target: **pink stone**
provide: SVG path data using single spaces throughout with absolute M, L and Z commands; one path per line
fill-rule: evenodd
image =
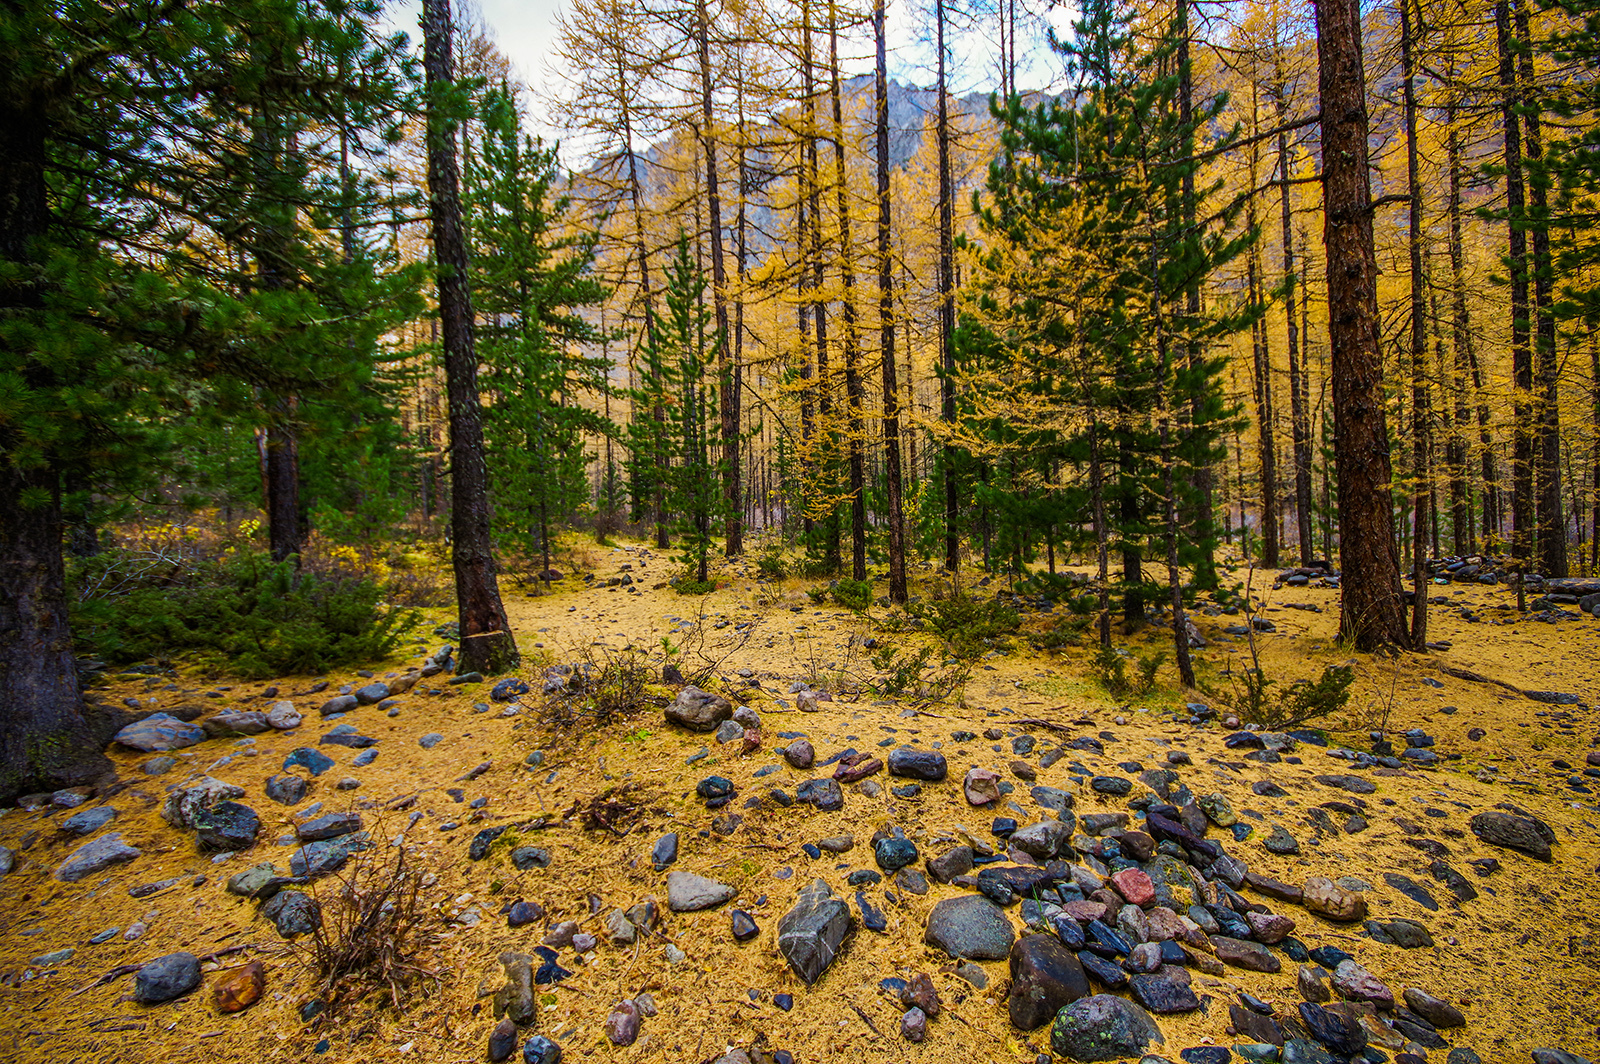
M 1249 912 L 1244 915 L 1256 940 L 1265 944 L 1275 944 L 1280 942 L 1295 930 L 1296 925 L 1293 919 L 1280 914 Z
M 1061 907 L 1067 916 L 1079 922 L 1085 922 L 1104 918 L 1107 910 L 1104 904 L 1096 901 L 1084 900 L 1069 900 Z
M 972 768 L 966 774 L 963 785 L 966 798 L 973 806 L 982 806 L 998 801 L 1000 797 L 998 773 L 988 769 Z
M 1333 975 L 1332 982 L 1335 990 L 1343 997 L 1354 1000 L 1365 1001 L 1381 1009 L 1393 1009 L 1395 1003 L 1392 991 L 1384 984 L 1358 963 L 1347 959 L 1338 965 Z
M 1118 892 L 1130 903 L 1142 907 L 1153 904 L 1155 900 L 1155 892 L 1153 884 L 1147 874 L 1137 868 L 1129 868 L 1116 873 L 1109 878 Z

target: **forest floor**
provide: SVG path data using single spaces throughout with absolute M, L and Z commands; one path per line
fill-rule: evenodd
M 534 952 L 549 923 L 570 920 L 600 941 L 589 953 L 558 947 L 568 977 L 538 988 L 537 1030 L 577 1059 L 708 1061 L 735 1047 L 759 1061 L 782 1049 L 800 1061 L 1031 1061 L 1050 1048 L 1050 1027 L 1020 1032 L 1007 1021 L 1007 962 L 983 962 L 984 980 L 923 940 L 932 907 L 971 890 L 934 881 L 922 895 L 890 877 L 857 893 L 845 877 L 874 865 L 871 835 L 898 826 L 927 859 L 964 840 L 1006 848 L 989 830 L 994 816 L 1039 820 L 1034 782 L 1071 792 L 1076 814 L 1127 811 L 1129 798 L 1095 792 L 1088 779 L 1172 768 L 1195 795 L 1223 794 L 1251 833 L 1209 833 L 1255 872 L 1293 885 L 1323 875 L 1361 893 L 1373 921 L 1419 921 L 1434 945 L 1409 950 L 1244 888 L 1249 899 L 1293 917 L 1299 942 L 1344 949 L 1395 993 L 1417 986 L 1460 1007 L 1468 1023 L 1441 1034 L 1487 1061 L 1524 1061 L 1539 1046 L 1600 1053 L 1600 816 L 1585 758 L 1600 747 L 1600 620 L 1516 621 L 1508 588 L 1473 585 L 1434 588 L 1453 605 L 1432 609 L 1431 638 L 1451 645 L 1427 656 L 1354 657 L 1336 646 L 1337 590 L 1281 587 L 1264 596 L 1275 631 L 1257 636 L 1264 674 L 1283 685 L 1353 660 L 1357 676 L 1348 708 L 1325 726 L 1331 747 L 1304 742 L 1273 764 L 1223 745 L 1231 727 L 1189 724 L 1181 691 L 1161 688 L 1139 704 L 1119 706 L 1091 676 L 1088 649 L 1037 652 L 1019 637 L 1008 652 L 978 660 L 958 702 L 851 693 L 873 670 L 863 638 L 911 648 L 929 636 L 882 631 L 852 612 L 810 601 L 800 580 L 760 585 L 753 558 L 718 572 L 719 590 L 697 599 L 663 586 L 676 564 L 637 545 L 589 551 L 590 584 L 570 575 L 545 596 L 509 591 L 508 607 L 533 689 L 512 715 L 481 686 L 426 678 L 387 711 L 365 705 L 342 718 L 375 740 L 376 760 L 355 769 L 356 749 L 319 744 L 318 706 L 358 676 L 330 674 L 326 693 L 309 694 L 314 677 L 284 677 L 269 685 L 117 674 L 95 692 L 106 703 L 137 699 L 145 709 L 262 709 L 288 698 L 306 718 L 298 730 L 190 745 L 163 776 L 142 771 L 152 755 L 111 748 L 122 788 L 91 800 L 117 810 L 109 826 L 141 856 L 73 883 L 51 874 L 84 841 L 60 826 L 75 811 L 10 809 L 0 816 L 0 844 L 16 851 L 16 868 L 0 880 L 0 1059 L 63 1062 L 484 1060 L 504 951 Z M 324 812 L 356 810 L 378 840 L 405 832 L 445 931 L 422 960 L 436 975 L 399 1013 L 362 1004 L 304 1023 L 311 984 L 304 943 L 284 941 L 254 903 L 224 891 L 227 877 L 263 860 L 286 868 L 300 811 L 314 801 Z M 714 660 L 712 686 L 761 715 L 761 746 L 753 752 L 666 724 L 658 704 L 606 723 L 555 720 L 539 696 L 544 665 L 595 660 L 631 644 L 661 656 L 665 636 L 685 673 Z M 1188 1047 L 1231 1044 L 1229 1009 L 1243 990 L 1296 1017 L 1296 965 L 1285 955 L 1279 972 L 1189 970 L 1202 1007 L 1159 1018 L 1167 1058 Z M 886 773 L 845 787 L 842 811 L 780 805 L 762 796 L 833 772 L 821 762 L 849 746 L 879 755 L 903 742 L 948 756 L 950 777 L 898 798 Z M 168 788 L 204 773 L 240 786 L 262 821 L 259 843 L 217 862 L 158 815 Z M 835 964 L 808 988 L 777 950 L 777 921 L 815 877 L 848 901 L 856 925 Z M 156 1007 L 133 1004 L 131 967 L 176 950 L 210 956 L 199 991 Z M 666 873 L 652 870 L 651 847 L 669 830 L 682 840 L 674 870 L 699 873 L 738 890 L 732 903 L 702 912 L 667 912 Z M 1548 863 L 1476 838 L 1469 818 L 1507 803 L 1550 824 L 1556 840 Z M 1418 727 L 1435 739 L 1439 767 L 1359 768 L 1329 751 L 1371 748 L 1368 732 L 1383 724 L 1393 736 Z M 879 989 L 880 979 L 930 973 L 944 1007 L 919 1045 L 900 1037 L 902 1005 Z M 1248 659 L 1246 640 L 1221 634 L 1240 617 L 1199 615 L 1201 680 L 1229 689 L 1228 669 Z M 313 746 L 336 761 L 295 808 L 262 797 L 292 749 Z M 265 992 L 253 1007 L 228 1015 L 214 1008 L 210 988 L 252 959 L 265 964 Z M 608 941 L 606 915 L 651 896 L 662 903 L 658 931 L 624 947 Z M 631 1047 L 614 1047 L 604 1029 L 614 1004 L 645 992 L 655 1005 Z M 985 809 L 968 804 L 960 780 L 971 767 L 995 769 L 1015 790 Z M 1456 678 L 1443 665 L 1526 689 L 1577 693 L 1582 705 L 1546 705 L 1499 685 Z M 778 753 L 783 733 L 802 733 L 816 749 L 818 768 L 796 770 Z M 714 812 L 694 792 L 713 773 L 735 783 L 734 802 Z M 379 679 L 415 667 L 444 640 L 429 636 L 410 656 L 369 665 Z M 1155 625 L 1117 642 L 1147 653 L 1170 646 L 1167 630 Z M 542 906 L 545 920 L 511 929 L 503 910 L 519 898 Z M 550 866 L 517 870 L 505 842 L 545 848 Z M 753 914 L 760 934 L 741 944 L 730 934 L 730 908 Z M 514 828 L 479 861 L 467 849 L 482 828 Z M 798 680 L 836 696 L 803 713 L 790 687 Z M 854 848 L 811 859 L 801 845 L 847 834 Z M 1355 803 L 1369 826 L 1353 835 L 1328 803 Z M 1358 775 L 1371 791 L 1357 795 L 1315 780 L 1320 775 Z M 613 825 L 585 824 L 581 812 L 609 793 Z M 1262 844 L 1276 825 L 1294 837 L 1299 853 L 1277 854 Z M 857 897 L 885 914 L 885 931 L 866 929 Z M 929 593 L 936 574 L 916 571 L 912 593 Z M 331 907 L 340 876 L 312 888 Z M 1284 793 L 1266 798 L 1251 786 L 1270 779 Z M 380 845 L 346 867 L 389 857 Z M 1050 622 L 1029 612 L 1023 633 Z M 1020 932 L 1022 911 L 1003 910 Z

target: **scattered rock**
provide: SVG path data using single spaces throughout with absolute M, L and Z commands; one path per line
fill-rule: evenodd
M 161 816 L 167 823 L 181 830 L 196 828 L 196 814 L 220 802 L 244 797 L 244 788 L 204 775 L 199 781 L 169 792 L 161 810 Z
M 361 830 L 364 825 L 361 815 L 354 812 L 335 812 L 324 814 L 296 826 L 296 837 L 302 842 L 326 840 Z
M 640 1013 L 636 1004 L 630 1000 L 623 1000 L 613 1007 L 605 1022 L 605 1031 L 607 1036 L 614 1045 L 626 1047 L 632 1045 L 638 1036 L 640 1024 Z
M 1367 912 L 1366 902 L 1362 895 L 1339 886 L 1325 877 L 1313 876 L 1307 878 L 1302 889 L 1303 905 L 1310 911 L 1334 922 L 1351 922 L 1364 919 Z
M 1011 1023 L 1022 1030 L 1032 1030 L 1051 1020 L 1062 1007 L 1089 994 L 1089 985 L 1079 960 L 1053 936 L 1037 934 L 1022 936 L 1010 950 L 1009 963 L 1012 982 L 1007 1004 Z
M 811 743 L 804 739 L 797 739 L 790 742 L 784 750 L 784 758 L 791 767 L 802 770 L 811 768 L 815 760 L 815 753 Z
M 82 809 L 62 821 L 60 825 L 60 829 L 74 835 L 83 836 L 90 835 L 104 827 L 117 817 L 116 810 L 108 805 Z
M 1124 1057 L 1139 1056 L 1151 1043 L 1164 1041 L 1158 1026 L 1146 1011 L 1130 1001 L 1107 994 L 1099 994 L 1070 1003 L 1058 1012 L 1051 1033 L 1051 1047 L 1055 1053 L 1071 1060 L 1089 1062 L 1117 1060 Z
M 156 713 L 119 730 L 112 741 L 134 750 L 145 753 L 171 751 L 195 745 L 207 739 L 206 731 L 200 726 L 186 722 L 166 713 Z
M 299 935 L 314 933 L 322 924 L 322 916 L 319 904 L 314 898 L 304 892 L 285 890 L 277 893 L 262 906 L 261 915 L 272 922 L 282 938 L 291 939 Z
M 734 888 L 711 879 L 687 872 L 676 871 L 667 875 L 668 907 L 674 912 L 692 912 L 716 907 L 733 898 L 737 892 Z
M 1518 851 L 1542 861 L 1551 860 L 1551 846 L 1555 841 L 1555 834 L 1549 826 L 1536 818 L 1497 811 L 1484 811 L 1470 818 L 1470 827 L 1474 834 L 1489 844 Z
M 1447 1002 L 1415 987 L 1407 987 L 1402 994 L 1407 1007 L 1437 1028 L 1445 1029 L 1461 1026 L 1466 1022 L 1465 1017 L 1459 1009 Z
M 81 845 L 57 867 L 54 873 L 56 879 L 65 882 L 76 882 L 115 865 L 122 864 L 141 856 L 142 851 L 124 843 L 120 832 L 113 832 L 94 839 Z
M 217 1011 L 227 1014 L 241 1011 L 259 1000 L 265 981 L 265 968 L 259 960 L 252 960 L 240 968 L 222 976 L 212 985 L 212 1002 Z
M 920 1043 L 925 1040 L 927 1032 L 927 1014 L 920 1008 L 914 1006 L 903 1013 L 901 1021 L 901 1035 L 906 1040 L 915 1043 Z
M 194 825 L 197 831 L 197 841 L 203 850 L 238 851 L 247 849 L 254 845 L 261 826 L 259 817 L 251 808 L 232 801 L 220 801 L 208 807 L 202 807 L 194 813 Z
M 147 963 L 135 973 L 134 1000 L 142 1005 L 156 1005 L 184 996 L 199 986 L 201 979 L 200 963 L 194 954 L 184 952 L 177 952 L 160 957 Z
M 1009 957 L 1015 935 L 1013 927 L 1001 909 L 987 898 L 979 895 L 967 895 L 939 901 L 929 915 L 924 940 L 927 945 L 942 949 L 954 958 L 974 960 L 1000 960 Z
M 846 903 L 835 896 L 825 882 L 818 879 L 803 888 L 794 906 L 780 918 L 777 932 L 779 950 L 796 974 L 808 985 L 813 985 L 834 961 L 851 927 L 851 917 Z
M 693 686 L 683 687 L 665 711 L 666 722 L 697 732 L 712 732 L 721 722 L 732 719 L 733 706 L 727 699 Z
M 972 768 L 966 773 L 963 783 L 963 790 L 967 801 L 975 806 L 984 806 L 999 801 L 1001 794 L 999 787 L 1000 778 L 997 772 L 981 768 Z
M 265 794 L 271 800 L 286 806 L 298 805 L 306 797 L 309 783 L 302 777 L 290 774 L 270 776 L 265 785 Z
M 888 772 L 894 776 L 933 782 L 944 780 L 947 775 L 947 761 L 943 754 L 933 751 L 922 751 L 907 747 L 900 747 L 890 752 L 888 759 Z

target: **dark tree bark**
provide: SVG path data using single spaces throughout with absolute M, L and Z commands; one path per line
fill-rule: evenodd
M 1539 564 L 1546 577 L 1568 576 L 1568 550 L 1560 488 L 1561 445 L 1559 403 L 1559 371 L 1552 289 L 1554 278 L 1549 239 L 1548 176 L 1538 168 L 1542 157 L 1542 130 L 1538 107 L 1524 107 L 1525 155 L 1530 164 L 1528 187 L 1529 212 L 1527 223 L 1531 240 L 1535 351 L 1535 411 L 1537 427 L 1537 548 Z M 1521 92 L 1531 97 L 1538 91 L 1527 8 L 1523 0 L 1513 0 Z
M 1512 478 L 1512 550 L 1519 610 L 1525 607 L 1522 575 L 1533 561 L 1535 526 L 1534 436 L 1532 403 L 1533 365 L 1529 331 L 1529 283 L 1525 225 L 1526 209 L 1522 166 L 1520 104 L 1516 80 L 1509 8 L 1506 0 L 1499 0 L 1495 7 L 1502 112 L 1508 229 L 1508 255 L 1511 284 L 1514 440 Z
M 937 88 L 936 133 L 939 171 L 938 230 L 939 253 L 938 276 L 940 346 L 943 373 L 941 383 L 941 419 L 953 429 L 956 416 L 955 391 L 953 245 L 953 186 L 950 156 L 950 134 L 947 93 L 945 0 L 935 0 L 937 64 Z M 956 447 L 947 442 L 943 448 L 946 518 L 945 567 L 954 579 L 958 574 L 960 547 L 958 527 L 959 505 L 958 483 L 955 469 Z
M 1195 568 L 1195 584 L 1202 588 L 1216 588 L 1218 580 L 1215 565 L 1213 543 L 1215 536 L 1214 503 L 1214 470 L 1209 462 L 1194 470 L 1195 512 L 1188 516 L 1188 524 L 1194 528 L 1200 552 Z M 1182 126 L 1188 130 L 1193 118 L 1193 83 L 1189 13 L 1190 0 L 1176 0 L 1175 31 L 1178 41 L 1176 57 L 1179 77 L 1179 110 Z M 1182 215 L 1185 226 L 1191 227 L 1195 225 L 1196 201 L 1193 167 L 1185 167 L 1182 179 Z M 1198 318 L 1201 310 L 1200 285 L 1197 279 L 1185 287 L 1184 300 L 1185 313 L 1192 319 Z M 1191 401 L 1190 426 L 1199 424 L 1204 400 L 1197 396 Z M 1185 353 L 1185 359 L 1191 364 L 1202 354 L 1192 344 Z
M 490 530 L 491 507 L 477 379 L 478 368 L 461 209 L 453 119 L 446 113 L 453 84 L 452 34 L 449 0 L 423 0 L 424 70 L 430 97 L 427 113 L 428 179 L 432 233 L 438 272 L 438 300 L 451 432 L 451 545 L 458 606 L 461 671 L 499 674 L 516 667 L 520 658 L 500 596 Z
M 1457 99 L 1452 93 L 1446 108 L 1448 183 L 1448 250 L 1451 267 L 1452 301 L 1452 341 L 1458 374 L 1470 374 L 1472 393 L 1476 398 L 1476 415 L 1482 487 L 1482 528 L 1485 541 L 1500 533 L 1502 512 L 1489 409 L 1474 348 L 1466 294 L 1462 221 L 1462 162 L 1457 122 Z M 1465 550 L 1470 552 L 1476 549 L 1469 515 L 1466 521 L 1468 532 Z M 1467 463 L 1467 449 L 1463 440 L 1461 455 L 1463 470 Z
M 0 801 L 7 804 L 19 794 L 89 783 L 112 768 L 102 752 L 103 738 L 85 710 L 70 626 L 63 557 L 62 469 L 52 463 L 19 469 L 9 460 L 15 446 L 14 430 L 0 424 Z M 21 94 L 0 96 L 0 263 L 23 265 L 22 272 L 0 278 L 0 313 L 34 312 L 40 308 L 44 297 L 35 280 L 40 246 L 50 224 L 46 178 L 46 121 L 31 105 L 36 99 Z M 52 387 L 52 372 L 36 360 L 25 360 L 29 386 Z
M 1295 478 L 1295 507 L 1301 566 L 1311 565 L 1314 553 L 1312 538 L 1312 452 L 1306 384 L 1296 313 L 1299 282 L 1294 255 L 1290 193 L 1291 159 L 1287 133 L 1281 130 L 1288 118 L 1287 89 L 1280 56 L 1274 91 L 1274 113 L 1281 132 L 1276 136 L 1280 190 L 1280 225 L 1285 292 L 1286 337 L 1290 387 L 1292 448 Z
M 899 401 L 895 345 L 894 310 L 892 280 L 890 174 L 885 15 L 886 0 L 876 0 L 873 15 L 876 59 L 875 76 L 875 140 L 876 160 L 878 283 L 886 493 L 888 510 L 889 570 L 889 598 L 899 605 L 907 601 L 904 535 L 903 482 L 901 463 Z
M 847 456 L 848 483 L 851 502 L 852 579 L 866 580 L 866 509 L 864 487 L 863 390 L 859 362 L 859 347 L 854 289 L 854 250 L 851 233 L 838 50 L 838 17 L 836 0 L 828 0 L 830 88 L 835 156 L 835 176 L 839 239 L 839 264 L 842 288 L 840 305 L 848 421 Z
M 712 78 L 709 47 L 709 22 L 705 0 L 696 0 L 697 38 L 701 90 L 702 132 L 712 268 L 712 289 L 719 374 L 719 406 L 722 440 L 722 471 L 725 514 L 726 556 L 733 557 L 742 553 L 743 518 L 742 514 L 739 454 L 740 417 L 739 368 L 732 362 L 726 276 L 712 91 Z
M 1407 140 L 1407 165 L 1409 200 L 1410 331 L 1413 504 L 1412 566 L 1413 604 L 1411 626 L 1411 645 L 1419 651 L 1426 648 L 1428 583 L 1427 550 L 1429 539 L 1429 515 L 1432 499 L 1429 463 L 1431 452 L 1431 415 L 1427 373 L 1425 280 L 1423 266 L 1423 201 L 1419 172 L 1413 29 L 1410 7 L 1413 0 L 1400 0 L 1402 69 L 1403 119 Z
M 1329 320 L 1342 573 L 1341 634 L 1364 652 L 1386 645 L 1408 646 L 1390 497 L 1392 479 L 1382 380 L 1368 154 L 1368 130 L 1359 0 L 1316 0 Z

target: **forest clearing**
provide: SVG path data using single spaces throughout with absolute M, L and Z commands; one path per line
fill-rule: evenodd
M 19 0 L 0 15 L 0 1058 L 21 1061 L 669 1060 L 705 1064 L 880 1060 L 1584 1064 L 1600 1050 L 1600 210 L 1600 11 L 1591 0 L 1085 0 L 1073 6 L 997 0 L 566 0 L 535 47 L 522 10 L 429 0 Z

